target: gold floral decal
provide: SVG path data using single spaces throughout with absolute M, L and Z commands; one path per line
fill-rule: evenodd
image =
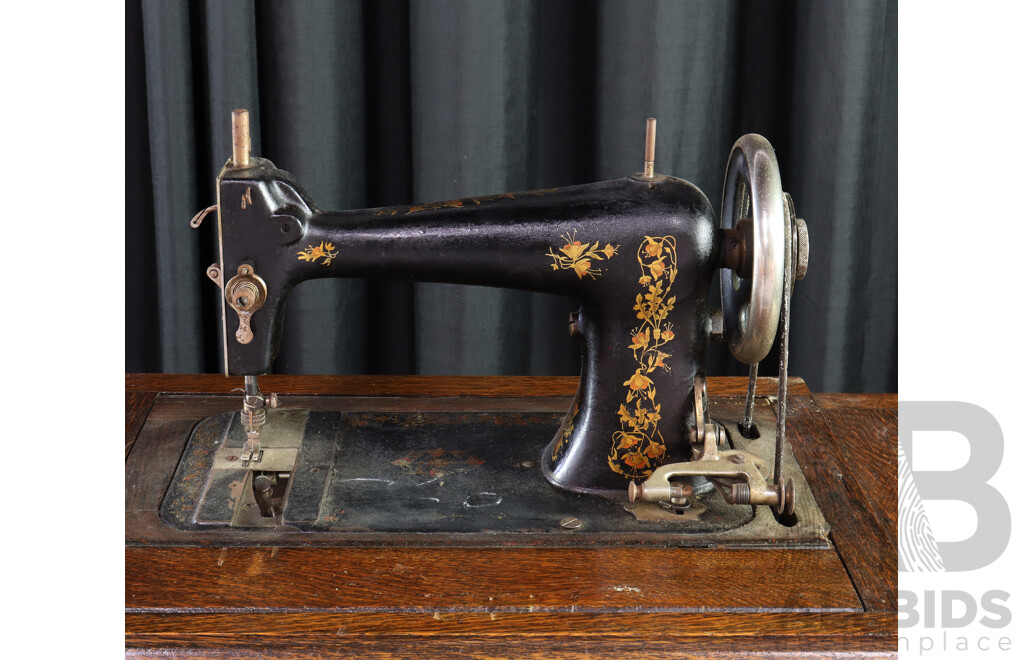
M 561 451 L 567 442 L 573 431 L 575 422 L 579 412 L 579 406 L 576 404 L 570 417 L 561 433 L 558 441 L 552 453 L 552 459 L 553 461 L 557 460 Z
M 638 248 L 637 256 L 641 269 L 640 285 L 645 289 L 637 295 L 634 310 L 642 324 L 631 331 L 629 347 L 632 351 L 637 364 L 636 370 L 622 385 L 627 387 L 625 401 L 618 410 L 622 430 L 614 432 L 608 462 L 612 470 L 632 479 L 645 478 L 664 461 L 666 450 L 664 440 L 658 429 L 661 404 L 656 402 L 656 389 L 650 376 L 660 369 L 666 372 L 672 371 L 666 361 L 672 356 L 665 349 L 675 336 L 671 323 L 664 322 L 669 312 L 674 309 L 676 296 L 667 297 L 677 274 L 676 240 L 673 236 L 660 237 L 645 236 L 645 242 Z
M 567 233 L 561 237 L 566 241 L 564 246 L 558 249 L 561 254 L 556 253 L 554 247 L 550 248 L 546 256 L 550 257 L 555 261 L 551 266 L 553 270 L 574 270 L 581 280 L 585 275 L 595 279 L 603 273 L 601 269 L 592 267 L 593 262 L 608 259 L 617 254 L 618 246 L 614 246 L 609 243 L 602 248 L 600 241 L 585 244 L 576 239 L 576 230 L 571 236 Z
M 298 259 L 302 261 L 306 261 L 314 263 L 320 258 L 324 259 L 322 265 L 329 265 L 338 254 L 333 243 L 325 243 L 321 241 L 320 245 L 316 247 L 309 245 L 305 250 L 298 252 Z

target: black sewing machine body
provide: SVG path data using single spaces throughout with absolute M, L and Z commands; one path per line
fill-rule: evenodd
M 712 207 L 698 188 L 678 178 L 658 176 L 651 180 L 635 177 L 557 189 L 511 193 L 415 205 L 351 211 L 320 211 L 295 180 L 266 160 L 253 158 L 248 169 L 225 168 L 219 179 L 221 262 L 226 278 L 247 267 L 265 283 L 265 299 L 249 319 L 252 341 L 240 344 L 232 330 L 239 325 L 231 308 L 226 306 L 226 372 L 239 375 L 267 373 L 279 346 L 287 292 L 305 280 L 323 277 L 377 277 L 504 287 L 566 295 L 581 301 L 570 330 L 580 337 L 584 357 L 579 392 L 560 429 L 540 458 L 547 478 L 560 487 L 579 492 L 622 492 L 629 480 L 643 478 L 662 463 L 688 460 L 692 453 L 686 430 L 694 424 L 692 403 L 694 377 L 703 373 L 710 324 L 708 297 L 719 254 L 719 238 Z
M 730 154 L 719 222 L 705 194 L 685 180 L 653 173 L 654 120 L 649 120 L 645 171 L 616 181 L 392 207 L 337 211 L 321 211 L 292 176 L 248 152 L 248 114 L 234 111 L 233 155 L 218 177 L 218 203 L 192 219 L 193 228 L 216 208 L 219 260 L 206 271 L 222 292 L 225 374 L 245 377 L 242 411 L 217 413 L 195 426 L 161 505 L 161 519 L 181 533 L 256 530 L 265 535 L 324 534 L 335 542 L 405 543 L 410 538 L 473 543 L 503 535 L 503 543 L 559 541 L 558 532 L 579 530 L 587 518 L 582 542 L 663 543 L 659 535 L 685 532 L 694 544 L 785 542 L 827 546 L 824 523 L 798 467 L 784 438 L 789 294 L 806 269 L 807 233 L 782 188 L 774 152 L 764 137 L 743 136 Z M 570 296 L 581 304 L 569 319 L 569 333 L 579 338 L 583 357 L 579 387 L 563 417 L 549 400 L 460 409 L 466 402 L 429 403 L 337 398 L 279 404 L 275 396 L 261 394 L 256 378 L 270 370 L 280 344 L 287 293 L 306 280 L 325 277 L 372 277 L 504 287 Z M 735 358 L 752 365 L 745 407 L 709 408 L 705 385 L 705 354 L 710 340 L 726 340 Z M 754 409 L 756 365 L 767 353 L 782 326 L 778 413 Z M 723 312 L 712 312 L 708 302 L 714 275 L 721 269 Z

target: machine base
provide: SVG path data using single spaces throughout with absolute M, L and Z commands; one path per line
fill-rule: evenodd
M 197 533 L 204 541 L 215 541 L 222 531 L 235 540 L 241 532 L 249 542 L 268 542 L 300 532 L 332 544 L 411 545 L 513 545 L 536 546 L 617 545 L 747 546 L 772 545 L 828 548 L 828 528 L 788 445 L 786 465 L 797 486 L 797 521 L 789 526 L 779 523 L 768 508 L 727 505 L 714 490 L 694 496 L 690 508 L 675 512 L 653 503 L 627 503 L 625 482 L 619 499 L 582 495 L 555 488 L 543 477 L 539 458 L 561 421 L 561 414 L 544 412 L 316 410 L 286 409 L 270 411 L 261 439 L 261 462 L 242 467 L 239 457 L 245 436 L 237 413 L 220 413 L 202 420 L 193 431 L 159 512 L 163 522 L 179 530 Z M 774 443 L 773 419 L 757 419 L 762 437 L 748 441 L 737 431 L 742 409 L 714 408 L 713 417 L 727 429 L 731 446 L 771 459 Z M 258 478 L 263 489 L 253 487 Z

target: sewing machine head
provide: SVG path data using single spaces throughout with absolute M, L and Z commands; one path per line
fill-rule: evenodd
M 628 487 L 630 498 L 687 506 L 691 495 L 716 487 L 728 503 L 769 505 L 781 512 L 793 510 L 794 484 L 782 474 L 788 300 L 795 280 L 803 277 L 807 262 L 807 229 L 795 216 L 791 197 L 783 192 L 775 153 L 766 139 L 750 134 L 735 142 L 727 168 L 719 223 L 706 195 L 683 179 L 654 173 L 654 123 L 649 119 L 644 172 L 616 180 L 557 189 L 519 192 L 405 206 L 347 211 L 321 211 L 292 176 L 250 153 L 247 112 L 234 111 L 234 154 L 218 177 L 217 221 L 220 258 L 206 273 L 222 289 L 225 373 L 245 376 L 246 390 L 241 420 L 248 435 L 241 462 L 255 470 L 262 459 L 260 437 L 273 401 L 259 392 L 255 377 L 269 371 L 281 338 L 284 307 L 290 289 L 308 279 L 326 277 L 378 277 L 493 286 L 563 294 L 581 302 L 569 322 L 569 332 L 579 338 L 584 362 L 578 391 L 564 421 L 538 459 L 549 483 L 569 491 L 623 497 Z M 710 341 L 726 340 L 735 358 L 752 366 L 752 379 L 773 343 L 782 318 L 782 408 L 773 473 L 755 450 L 737 448 L 724 428 L 710 419 L 704 387 L 706 349 Z M 721 274 L 722 311 L 710 309 L 711 286 L 716 272 Z M 756 437 L 749 411 L 739 428 L 744 436 Z M 198 228 L 205 211 L 191 222 Z

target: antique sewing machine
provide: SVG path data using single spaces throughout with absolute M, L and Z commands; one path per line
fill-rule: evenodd
M 195 427 L 160 509 L 164 524 L 204 538 L 318 539 L 322 542 L 420 542 L 589 543 L 628 540 L 643 544 L 827 545 L 827 527 L 785 438 L 790 296 L 807 267 L 808 234 L 782 184 L 773 148 L 757 134 L 737 140 L 729 157 L 720 214 L 692 183 L 654 172 L 655 121 L 649 119 L 643 171 L 614 181 L 395 207 L 340 211 L 321 211 L 292 176 L 250 153 L 247 111 L 233 114 L 233 153 L 217 179 L 218 202 L 191 220 L 196 229 L 215 210 L 219 257 L 206 274 L 221 290 L 224 372 L 244 381 L 240 410 L 212 415 Z M 257 378 L 270 370 L 280 342 L 288 292 L 306 280 L 325 277 L 373 277 L 505 287 L 572 296 L 581 304 L 568 323 L 584 354 L 579 388 L 565 416 L 548 411 L 375 409 L 363 402 L 318 402 L 316 410 L 260 391 Z M 704 356 L 711 341 L 726 341 L 734 358 L 751 366 L 745 405 L 716 409 L 708 405 Z M 766 358 L 778 333 L 781 343 L 774 417 L 754 413 L 758 363 Z M 711 308 L 714 274 L 720 273 L 722 310 Z
M 654 172 L 654 121 L 649 121 L 643 171 L 618 180 L 572 187 L 355 211 L 321 211 L 291 176 L 249 153 L 247 113 L 233 115 L 233 155 L 218 177 L 218 203 L 192 219 L 206 233 L 216 223 L 217 260 L 207 271 L 220 293 L 225 374 L 126 374 L 125 553 L 126 649 L 140 657 L 200 652 L 211 657 L 381 656 L 516 657 L 777 657 L 781 654 L 857 657 L 896 650 L 896 395 L 812 394 L 799 378 L 788 379 L 789 303 L 794 284 L 807 271 L 807 234 L 781 184 L 774 151 L 761 136 L 745 135 L 731 149 L 719 215 L 693 184 Z M 281 337 L 284 304 L 292 288 L 313 277 L 369 276 L 491 285 L 567 294 L 580 302 L 568 322 L 583 355 L 581 377 L 267 376 Z M 751 369 L 748 379 L 705 376 L 705 352 L 718 340 Z M 756 378 L 777 335 L 780 379 Z

